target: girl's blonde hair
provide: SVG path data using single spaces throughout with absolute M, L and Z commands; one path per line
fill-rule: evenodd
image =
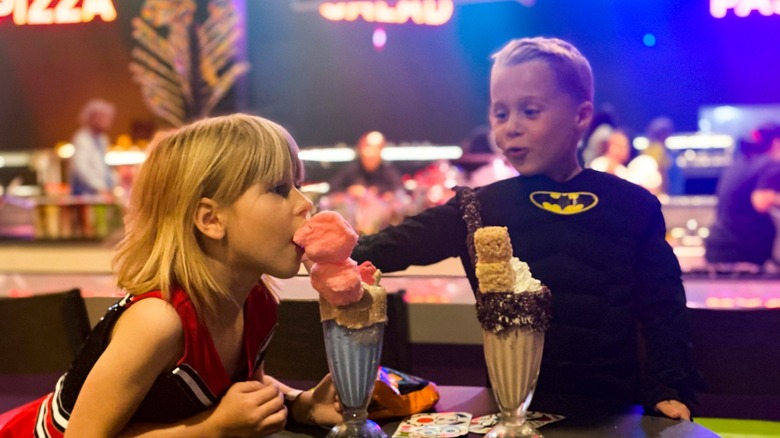
M 215 293 L 228 297 L 228 292 L 217 283 L 207 268 L 205 255 L 200 244 L 201 236 L 193 221 L 200 198 L 209 198 L 222 205 L 230 205 L 255 183 L 271 186 L 283 181 L 296 182 L 302 178 L 302 169 L 297 157 L 298 147 L 284 128 L 266 119 L 243 113 L 201 120 L 171 133 L 161 135 L 152 142 L 151 150 L 134 183 L 125 222 L 126 232 L 112 262 L 118 286 L 135 295 L 154 290 L 161 290 L 165 298 L 169 300 L 172 288 L 180 287 L 187 292 L 200 315 L 214 310 Z

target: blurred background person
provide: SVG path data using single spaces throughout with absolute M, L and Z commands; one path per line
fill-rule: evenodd
M 589 148 L 584 151 L 596 156 L 590 161 L 588 167 L 600 171 L 612 174 L 641 186 L 657 196 L 660 192 L 662 183 L 662 176 L 656 160 L 648 155 L 642 155 L 636 156 L 636 152 L 633 147 L 631 138 L 625 130 L 606 124 L 601 124 L 592 135 Z
M 72 195 L 89 195 L 93 194 L 110 195 L 114 186 L 114 178 L 111 167 L 105 162 L 105 156 L 110 144 L 109 138 L 107 134 L 113 123 L 115 114 L 115 105 L 101 99 L 95 99 L 88 102 L 81 111 L 79 118 L 81 127 L 73 136 L 74 155 L 70 158 L 69 179 Z
M 750 139 L 742 141 L 731 165 L 725 169 L 718 182 L 716 193 L 718 200 L 715 221 L 705 242 L 706 252 L 705 256 L 712 270 L 719 272 L 739 272 L 760 273 L 772 258 L 773 246 L 777 232 L 769 211 L 778 205 L 777 194 L 780 190 L 780 124 L 768 124 L 760 127 L 753 132 Z
M 605 144 L 612 132 L 617 127 L 611 108 L 607 108 L 595 114 L 587 130 L 584 134 L 577 152 L 580 163 L 583 167 L 589 168 L 593 160 L 602 154 L 606 148 Z
M 598 147 L 594 148 L 597 155 L 590 162 L 589 168 L 608 173 L 627 179 L 628 177 L 626 165 L 632 157 L 632 147 L 628 136 L 625 131 L 618 129 L 612 129 L 604 140 L 598 143 Z
M 329 182 L 330 188 L 328 195 L 320 199 L 319 208 L 336 211 L 346 218 L 360 234 L 369 234 L 374 233 L 394 222 L 401 221 L 396 216 L 403 217 L 403 208 L 396 204 L 404 202 L 402 179 L 397 169 L 383 160 L 382 151 L 387 143 L 383 134 L 377 131 L 364 133 L 358 140 L 355 148 L 356 159 L 342 168 Z
M 331 193 L 346 192 L 354 196 L 360 197 L 367 191 L 374 191 L 379 194 L 387 192 L 394 192 L 402 188 L 402 182 L 400 174 L 395 168 L 384 161 L 381 154 L 386 142 L 384 135 L 377 131 L 372 131 L 362 135 L 357 142 L 356 149 L 357 159 L 344 167 L 329 181 Z
M 641 156 L 651 157 L 655 162 L 661 179 L 657 192 L 673 195 L 682 195 L 684 192 L 684 181 L 680 172 L 674 161 L 674 157 L 667 148 L 666 141 L 674 132 L 674 122 L 668 117 L 662 115 L 651 120 L 647 127 L 645 132 L 648 142 L 648 146 L 642 151 Z
M 456 166 L 465 171 L 465 184 L 471 187 L 481 187 L 506 178 L 517 176 L 517 171 L 509 163 L 495 143 L 495 138 L 489 126 L 485 124 L 477 127 L 460 143 L 464 154 L 460 159 L 452 161 Z

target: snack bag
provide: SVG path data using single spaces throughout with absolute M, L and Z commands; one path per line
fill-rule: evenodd
M 373 393 L 372 400 L 368 408 L 369 418 L 374 420 L 391 417 L 402 417 L 430 410 L 439 399 L 439 394 L 436 386 L 433 382 L 386 367 L 380 367 Z

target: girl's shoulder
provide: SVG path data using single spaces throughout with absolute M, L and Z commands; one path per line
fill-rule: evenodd
M 128 305 L 116 322 L 112 331 L 112 340 L 119 333 L 124 332 L 136 342 L 141 342 L 140 338 L 152 343 L 172 346 L 176 346 L 181 342 L 183 331 L 183 325 L 180 313 L 173 304 L 162 298 L 160 292 L 151 292 L 144 294 L 130 297 Z

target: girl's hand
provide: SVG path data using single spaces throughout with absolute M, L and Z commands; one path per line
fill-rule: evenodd
M 282 430 L 286 424 L 287 412 L 284 404 L 283 395 L 275 385 L 266 385 L 258 381 L 237 382 L 230 388 L 216 408 L 211 417 L 217 428 L 226 436 L 262 436 L 271 434 Z
M 296 422 L 306 424 L 324 426 L 332 426 L 340 422 L 342 418 L 340 405 L 338 399 L 337 393 L 332 381 L 331 375 L 329 373 L 318 383 L 316 387 L 302 393 L 292 406 L 292 415 Z

